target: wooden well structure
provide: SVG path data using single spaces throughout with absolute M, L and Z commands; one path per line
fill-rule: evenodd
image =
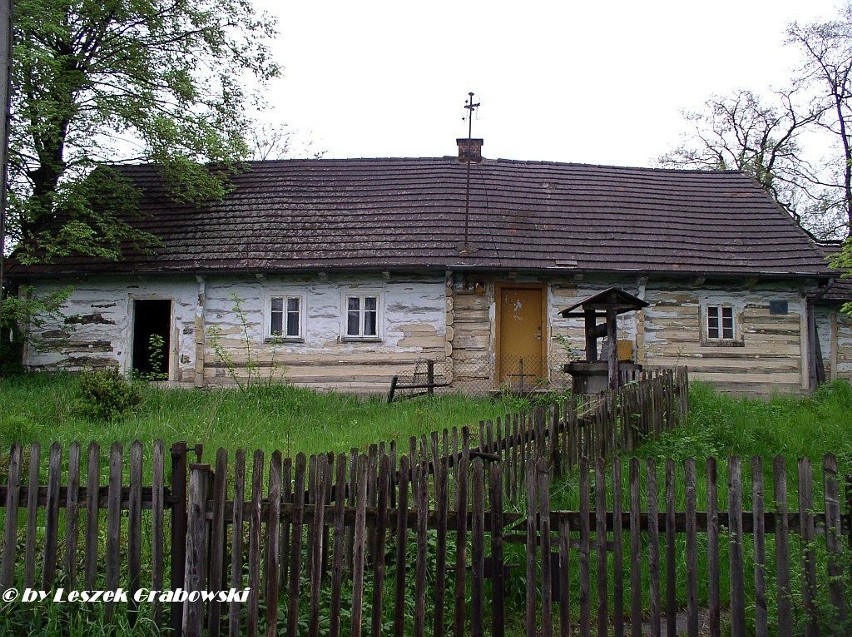
M 643 309 L 650 304 L 616 287 L 612 287 L 581 300 L 559 313 L 564 318 L 584 318 L 586 360 L 566 364 L 562 370 L 572 375 L 572 388 L 575 393 L 589 394 L 598 393 L 608 388 L 614 389 L 618 387 L 622 373 L 633 370 L 637 371 L 642 368 L 630 359 L 630 353 L 620 357 L 617 336 L 617 319 L 618 315 Z M 608 346 L 602 357 L 599 357 L 598 339 L 607 337 Z M 598 323 L 599 318 L 605 318 L 604 323 Z

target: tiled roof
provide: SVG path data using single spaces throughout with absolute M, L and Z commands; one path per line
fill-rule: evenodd
M 833 271 L 834 278 L 825 294 L 820 296 L 820 300 L 828 303 L 847 302 L 852 301 L 852 278 L 846 277 L 841 277 L 840 273 Z M 840 244 L 820 244 L 820 248 L 824 254 L 827 260 L 840 251 Z
M 464 236 L 466 166 L 454 158 L 309 160 L 250 162 L 247 170 L 233 178 L 234 190 L 223 200 L 198 209 L 169 201 L 153 166 L 143 165 L 122 168 L 143 191 L 141 228 L 160 236 L 164 245 L 152 256 L 132 252 L 120 264 L 88 258 L 70 258 L 48 266 L 28 267 L 13 264 L 9 274 L 109 272 L 267 272 L 305 270 L 434 268 L 555 269 L 574 271 L 771 275 L 826 273 L 824 258 L 811 239 L 747 175 L 732 171 L 689 171 L 500 160 L 486 160 L 471 167 L 469 230 L 470 255 L 459 252 Z

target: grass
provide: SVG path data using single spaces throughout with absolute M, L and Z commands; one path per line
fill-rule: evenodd
M 78 407 L 78 378 L 70 375 L 28 375 L 0 379 L 0 448 L 7 449 L 13 443 L 40 443 L 43 448 L 56 441 L 66 446 L 75 440 L 85 444 L 92 440 L 107 445 L 117 441 L 126 445 L 137 439 L 147 446 L 158 438 L 170 443 L 184 439 L 192 445 L 200 443 L 211 453 L 216 449 L 281 450 L 287 455 L 348 451 L 354 447 L 365 449 L 372 443 L 394 440 L 407 444 L 408 438 L 448 427 L 470 425 L 517 410 L 519 404 L 510 398 L 496 399 L 448 394 L 430 399 L 422 398 L 387 404 L 383 396 L 364 397 L 335 393 L 320 394 L 309 390 L 280 385 L 254 388 L 247 392 L 231 389 L 164 389 L 145 386 L 141 408 L 132 415 L 105 422 L 85 417 Z

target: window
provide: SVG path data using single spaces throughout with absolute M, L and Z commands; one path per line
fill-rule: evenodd
M 733 340 L 735 337 L 734 312 L 732 306 L 716 305 L 711 306 L 707 306 L 706 316 L 707 320 L 706 327 L 706 333 L 707 339 L 712 341 L 725 340 Z
M 303 340 L 303 299 L 299 296 L 275 296 L 270 298 L 269 324 L 268 337 L 292 340 Z
M 346 314 L 345 337 L 353 339 L 379 339 L 379 333 L 379 308 L 378 297 L 373 295 L 365 296 L 346 296 Z

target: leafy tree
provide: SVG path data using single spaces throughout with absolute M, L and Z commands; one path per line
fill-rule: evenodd
M 206 162 L 230 167 L 249 153 L 243 132 L 250 129 L 245 112 L 256 103 L 256 96 L 243 87 L 252 78 L 261 86 L 280 72 L 264 42 L 275 34 L 275 25 L 267 16 L 256 14 L 249 0 L 17 0 L 13 62 L 13 118 L 10 157 L 11 194 L 8 230 L 22 260 L 36 261 L 76 253 L 119 259 L 123 242 L 143 244 L 152 238 L 135 230 L 126 222 L 135 205 L 132 187 L 118 171 L 104 167 L 92 170 L 105 162 L 146 161 L 158 163 L 174 198 L 198 202 L 225 194 L 227 171 L 209 171 Z

